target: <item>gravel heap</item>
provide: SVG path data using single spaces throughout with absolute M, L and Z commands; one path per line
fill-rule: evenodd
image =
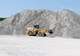
M 52 29 L 54 33 L 50 36 L 52 36 L 56 37 L 54 36 L 65 37 L 80 38 L 80 15 L 79 15 L 72 11 L 65 9 L 62 10 L 57 12 L 48 10 L 26 10 L 11 16 L 12 17 L 9 17 L 5 20 L 1 22 L 0 23 L 0 35 L 25 35 L 25 30 L 27 27 L 31 27 L 35 24 L 39 24 L 41 28 L 42 27 L 49 29 Z

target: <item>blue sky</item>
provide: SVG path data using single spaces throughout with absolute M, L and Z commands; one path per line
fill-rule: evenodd
M 28 9 L 46 9 L 53 10 L 57 11 L 63 9 L 69 9 L 76 12 L 76 13 L 80 14 L 80 0 L 0 0 L 0 17 L 8 17 L 12 15 L 17 13 L 18 12 Z

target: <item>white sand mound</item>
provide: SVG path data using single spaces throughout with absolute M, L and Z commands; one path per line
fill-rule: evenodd
M 22 12 L 18 13 L 17 14 L 12 16 L 5 20 L 1 22 L 0 23 L 0 34 L 3 35 L 11 35 L 15 34 L 20 35 L 24 35 L 25 34 L 24 31 L 26 27 L 29 27 L 35 25 L 33 24 L 38 24 L 41 26 L 39 27 L 44 27 L 48 29 L 52 29 L 54 33 L 53 32 L 52 36 L 61 36 L 59 37 L 65 36 L 63 37 L 68 36 L 75 38 L 79 38 L 80 36 L 80 16 L 77 14 L 69 10 L 65 9 L 66 10 L 62 10 L 58 12 L 56 12 L 48 10 L 26 10 Z M 55 26 L 55 30 L 54 28 Z

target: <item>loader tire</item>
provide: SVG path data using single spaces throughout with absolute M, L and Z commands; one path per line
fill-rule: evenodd
M 42 36 L 42 32 L 40 32 L 39 31 L 38 36 Z
M 28 34 L 29 36 L 33 36 L 33 32 L 31 31 L 29 31 Z
M 47 35 L 45 33 L 39 32 L 38 35 L 39 36 L 45 37 Z
M 42 37 L 45 37 L 47 35 L 44 33 L 42 33 Z

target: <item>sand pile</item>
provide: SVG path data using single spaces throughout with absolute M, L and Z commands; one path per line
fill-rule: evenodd
M 57 12 L 48 10 L 26 10 L 22 12 L 18 13 L 15 15 L 13 15 L 5 20 L 1 22 L 0 23 L 0 35 L 14 35 L 12 34 L 19 35 L 25 35 L 25 31 L 24 33 L 25 28 L 33 26 L 35 24 L 39 24 L 41 28 L 42 27 L 49 29 L 52 29 L 54 33 L 53 32 L 52 36 L 59 36 L 60 37 L 65 36 L 63 37 L 68 36 L 75 38 L 79 38 L 80 36 L 80 15 L 79 15 L 72 11 L 65 9 Z

